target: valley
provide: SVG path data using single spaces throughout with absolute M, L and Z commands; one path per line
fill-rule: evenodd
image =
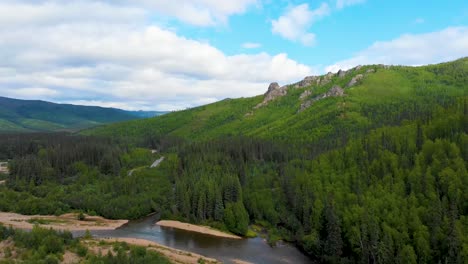
M 96 239 L 117 238 L 130 244 L 147 243 L 135 239 L 143 239 L 229 263 L 343 263 L 435 263 L 456 262 L 468 259 L 468 204 L 468 147 L 468 58 L 463 58 L 452 62 L 418 67 L 374 65 L 359 66 L 346 71 L 306 77 L 300 82 L 282 86 L 272 82 L 265 94 L 249 98 L 231 99 L 151 118 L 120 122 L 82 130 L 78 133 L 11 133 L 0 136 L 0 160 L 9 160 L 9 175 L 2 176 L 5 181 L 0 187 L 0 211 L 28 215 L 61 215 L 70 213 L 96 215 L 112 220 L 125 219 L 129 223 L 114 230 L 95 230 L 91 232 Z M 208 227 L 243 238 L 234 240 L 179 229 Z M 155 225 L 159 220 L 171 221 L 169 227 Z M 74 235 L 85 235 L 83 230 Z

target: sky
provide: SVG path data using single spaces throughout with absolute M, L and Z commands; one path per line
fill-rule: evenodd
M 0 96 L 24 99 L 37 99 L 55 102 L 120 108 L 130 110 L 180 110 L 229 98 L 249 97 L 264 93 L 271 82 L 277 82 L 282 85 L 299 81 L 306 76 L 322 74 L 365 64 L 420 65 L 438 63 L 468 56 L 468 2 L 464 0 L 414 0 L 410 1 L 356 0 L 326 0 L 308 1 L 286 0 L 146 0 L 0 0 Z

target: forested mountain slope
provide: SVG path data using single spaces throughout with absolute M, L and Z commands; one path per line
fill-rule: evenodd
M 251 136 L 266 139 L 300 142 L 322 142 L 322 144 L 330 144 L 346 135 L 356 135 L 384 125 L 397 125 L 403 120 L 428 119 L 438 107 L 446 107 L 454 103 L 457 99 L 468 95 L 468 59 L 464 58 L 453 62 L 421 67 L 386 66 L 380 65 L 357 67 L 348 71 L 316 77 L 309 77 L 299 83 L 279 88 L 265 96 L 227 100 L 154 118 L 114 124 L 83 132 L 86 134 L 143 138 L 151 136 L 174 136 L 189 139 L 210 139 L 222 136 Z M 336 87 L 343 88 L 343 96 L 331 96 L 319 99 Z M 257 106 L 280 89 L 287 95 L 277 97 L 263 105 Z
M 81 129 L 112 122 L 122 121 L 135 119 L 163 114 L 164 112 L 125 111 L 121 109 L 86 106 L 63 104 L 57 104 L 43 101 L 33 100 L 21 100 L 3 97 L 0 97 L 0 132 L 20 132 L 43 131 L 69 131 Z
M 272 244 L 281 239 L 294 243 L 319 263 L 467 263 L 468 256 L 468 58 L 448 63 L 421 67 L 388 67 L 379 65 L 358 67 L 348 71 L 316 77 L 308 77 L 299 83 L 282 87 L 272 83 L 264 96 L 224 101 L 155 118 L 108 125 L 84 131 L 97 137 L 41 134 L 25 135 L 11 135 L 0 137 L 0 159 L 11 159 L 9 176 L 1 176 L 7 183 L 0 187 L 0 210 L 32 214 L 47 214 L 78 210 L 94 213 L 110 218 L 138 218 L 157 211 L 162 217 L 213 226 L 241 235 L 251 234 L 253 229 L 266 231 L 266 239 Z M 166 157 L 158 168 L 146 167 L 160 156 Z M 160 153 L 153 154 L 148 147 L 159 149 Z M 136 150 L 135 144 L 146 147 Z M 141 167 L 132 174 L 127 171 Z
M 387 66 L 377 65 L 357 67 L 348 71 L 316 77 L 308 77 L 299 83 L 283 87 L 273 83 L 264 96 L 223 101 L 212 104 L 151 119 L 114 124 L 88 131 L 87 134 L 114 136 L 131 139 L 157 147 L 177 146 L 168 149 L 178 154 L 173 167 L 180 168 L 173 172 L 175 186 L 173 216 L 188 221 L 206 223 L 222 223 L 233 232 L 245 235 L 248 223 L 256 223 L 269 229 L 268 239 L 272 242 L 281 238 L 295 242 L 315 259 L 327 263 L 466 263 L 468 259 L 468 173 L 468 58 L 452 62 L 420 67 Z

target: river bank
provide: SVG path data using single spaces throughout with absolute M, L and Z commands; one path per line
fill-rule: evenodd
M 102 217 L 85 215 L 84 220 L 78 220 L 78 213 L 69 213 L 58 216 L 44 215 L 23 215 L 14 213 L 0 212 L 0 223 L 6 226 L 12 226 L 13 228 L 24 229 L 28 230 L 33 228 L 34 225 L 39 225 L 45 228 L 51 228 L 57 230 L 77 231 L 92 230 L 114 230 L 128 223 L 128 220 L 110 220 Z
M 195 232 L 208 235 L 220 237 L 234 239 L 242 239 L 242 237 L 217 230 L 207 226 L 201 226 L 187 223 L 179 222 L 181 221 L 165 220 L 161 220 L 156 223 L 157 225 L 165 227 L 169 227 L 188 231 Z
M 109 243 L 120 242 L 124 242 L 131 245 L 140 246 L 145 247 L 150 250 L 154 250 L 170 259 L 173 263 L 196 264 L 201 262 L 206 263 L 211 263 L 213 264 L 218 263 L 222 263 L 215 259 L 207 257 L 191 252 L 176 249 L 165 246 L 155 242 L 143 239 L 131 238 L 96 238 L 92 240 L 103 241 Z

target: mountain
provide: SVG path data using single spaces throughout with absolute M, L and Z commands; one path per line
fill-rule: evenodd
M 292 241 L 318 263 L 466 263 L 468 259 L 468 78 L 468 57 L 453 62 L 417 67 L 370 65 L 320 76 L 310 76 L 297 83 L 284 86 L 272 83 L 265 94 L 250 98 L 233 99 L 149 119 L 132 121 L 95 128 L 82 133 L 132 139 L 135 143 L 160 150 L 168 159 L 163 162 L 168 181 L 173 182 L 172 202 L 164 209 L 160 209 L 166 217 L 224 228 L 236 234 L 249 235 L 249 228 L 266 231 L 266 240 L 273 245 L 278 240 Z M 148 175 L 157 174 L 148 170 Z M 152 192 L 159 189 L 154 185 Z
M 81 210 L 116 219 L 136 219 L 156 212 L 162 218 L 207 225 L 243 236 L 254 236 L 257 231 L 272 245 L 281 240 L 294 243 L 318 263 L 466 263 L 468 259 L 468 93 L 468 58 L 451 62 L 419 67 L 369 65 L 320 76 L 309 76 L 296 83 L 282 86 L 272 82 L 265 94 L 250 98 L 228 99 L 216 103 L 152 118 L 105 125 L 81 131 L 86 135 L 99 135 L 105 137 L 43 133 L 0 136 L 0 159 L 11 160 L 6 186 L 0 189 L 0 211 L 32 214 L 53 214 Z M 155 168 L 148 167 L 156 160 L 163 161 Z
M 104 124 L 109 123 L 156 116 L 165 112 L 124 111 L 119 109 L 90 106 L 83 106 L 67 104 L 58 104 L 44 101 L 32 100 L 22 100 L 3 97 L 0 97 L 0 132 L 23 132 L 46 131 L 72 131 Z
M 356 136 L 377 127 L 400 124 L 405 119 L 411 120 L 430 117 L 440 108 L 454 104 L 457 98 L 467 97 L 468 71 L 468 59 L 464 58 L 453 62 L 419 67 L 391 66 L 378 65 L 358 66 L 350 70 L 321 76 L 310 76 L 297 83 L 280 87 L 275 83 L 271 84 L 266 94 L 250 98 L 230 99 L 149 119 L 124 122 L 100 127 L 82 132 L 86 134 L 117 136 L 129 136 L 139 139 L 149 135 L 178 137 L 193 140 L 213 139 L 223 136 L 244 136 L 292 142 L 320 142 L 324 144 L 331 144 L 344 136 Z

